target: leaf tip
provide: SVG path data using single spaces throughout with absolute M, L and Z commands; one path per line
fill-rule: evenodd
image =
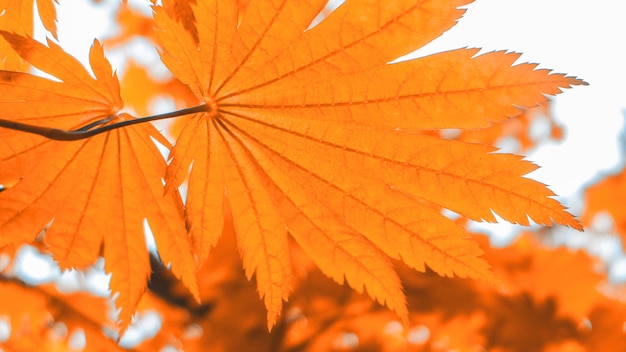
M 579 85 L 584 86 L 589 86 L 590 84 L 584 80 L 579 78 L 575 76 L 566 76 L 565 79 L 568 80 L 569 85 L 571 86 L 575 86 Z

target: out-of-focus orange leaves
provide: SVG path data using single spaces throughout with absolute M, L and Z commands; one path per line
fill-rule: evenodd
M 101 42 L 108 48 L 112 48 L 123 45 L 135 37 L 142 37 L 153 42 L 153 20 L 149 17 L 127 5 L 121 5 L 118 10 L 116 17 L 116 22 L 118 25 L 115 32 L 112 36 L 108 37 Z
M 538 245 L 529 232 L 510 245 L 504 248 L 488 250 L 485 256 L 492 265 L 497 276 L 504 281 L 505 289 L 513 294 L 530 293 L 540 301 L 554 300 L 558 302 L 558 313 L 572 317 L 578 320 L 585 318 L 592 307 L 603 297 L 599 291 L 599 286 L 605 282 L 604 276 L 593 270 L 600 262 L 591 258 L 585 251 L 564 248 L 551 249 Z
M 485 329 L 489 335 L 488 347 L 495 347 L 505 351 L 539 351 L 551 344 L 559 344 L 566 340 L 575 339 L 577 335 L 577 323 L 569 317 L 559 315 L 557 311 L 557 301 L 553 299 L 542 300 L 527 294 L 506 297 L 498 297 L 490 313 Z
M 626 338 L 623 328 L 626 312 L 622 304 L 599 295 L 591 302 L 575 277 L 558 281 L 561 290 L 545 293 L 555 287 L 542 280 L 542 268 L 550 267 L 546 257 L 555 263 L 556 271 L 562 265 L 569 265 L 590 288 L 598 277 L 593 271 L 593 262 L 585 254 L 562 249 L 548 249 L 525 235 L 508 248 L 490 249 L 482 237 L 478 238 L 486 250 L 486 255 L 504 280 L 504 287 L 466 279 L 440 277 L 431 271 L 421 274 L 398 262 L 396 266 L 407 295 L 410 319 L 406 327 L 390 312 L 365 295 L 357 293 L 346 285 L 339 285 L 323 275 L 297 246 L 291 249 L 297 258 L 293 270 L 296 274 L 295 287 L 284 313 L 271 333 L 267 333 L 264 308 L 256 298 L 257 294 L 247 282 L 236 247 L 231 218 L 228 213 L 223 235 L 199 274 L 200 295 L 204 303 L 199 304 L 186 287 L 167 270 L 154 261 L 151 292 L 142 298 L 140 312 L 157 311 L 162 319 L 161 329 L 154 338 L 149 338 L 134 349 L 140 351 L 155 351 L 167 346 L 182 351 L 252 350 L 257 351 L 438 351 L 483 349 L 490 351 L 620 351 L 621 341 Z M 103 313 L 91 302 L 83 302 L 76 308 L 80 314 L 94 320 Z M 568 300 L 581 297 L 587 310 L 580 317 L 573 309 L 567 309 Z M 54 300 L 31 304 L 36 311 L 56 311 Z M 82 302 L 79 296 L 68 296 L 63 304 Z M 22 294 L 19 298 L 30 301 L 35 298 Z M 15 312 L 4 313 L 13 318 Z
M 152 107 L 156 99 L 168 98 L 172 99 L 175 103 L 176 108 L 182 108 L 199 104 L 198 100 L 191 92 L 187 86 L 183 84 L 175 78 L 171 78 L 163 80 L 151 78 L 145 67 L 141 66 L 133 61 L 129 61 L 121 79 L 121 95 L 126 106 L 132 108 L 138 116 L 145 116 L 154 114 Z M 173 134 L 178 130 L 172 127 Z
M 626 306 L 622 305 L 616 305 L 610 301 L 605 303 L 597 305 L 589 314 L 589 327 L 585 327 L 583 341 L 588 351 L 600 351 L 617 352 L 622 351 L 624 346 L 626 346 Z
M 517 351 L 546 350 L 550 348 L 578 348 L 587 344 L 595 334 L 601 335 L 604 329 L 592 323 L 594 329 L 586 329 L 585 321 L 602 315 L 595 313 L 601 307 L 609 307 L 621 311 L 621 304 L 595 293 L 591 301 L 575 277 L 567 278 L 558 282 L 562 289 L 546 295 L 546 283 L 541 279 L 535 281 L 536 285 L 528 284 L 528 280 L 534 276 L 541 276 L 541 269 L 550 265 L 542 261 L 551 256 L 557 266 L 562 262 L 572 265 L 577 262 L 570 272 L 579 273 L 597 279 L 591 260 L 581 252 L 571 252 L 565 249 L 550 250 L 531 241 L 521 240 L 525 245 L 517 244 L 504 250 L 487 250 L 486 256 L 492 260 L 495 256 L 510 257 L 509 261 L 495 260 L 494 265 L 498 273 L 519 278 L 520 286 L 515 288 L 515 281 L 506 279 L 506 289 L 469 280 L 440 278 L 432 274 L 422 275 L 413 273 L 407 268 L 400 270 L 409 303 L 411 324 L 403 334 L 408 350 L 439 351 L 454 349 L 465 350 L 482 347 L 490 351 Z M 384 333 L 389 324 L 394 327 L 394 316 L 387 314 L 386 321 L 379 317 L 380 312 L 374 306 L 366 304 L 354 294 L 342 295 L 336 292 L 326 295 L 320 295 L 322 284 L 317 282 L 315 291 L 305 285 L 302 290 L 296 290 L 290 303 L 299 308 L 300 321 L 291 325 L 294 334 L 312 340 L 305 344 L 301 341 L 299 346 L 311 351 L 328 349 L 334 338 L 322 338 L 318 329 L 331 331 L 334 337 L 355 334 L 359 350 L 368 350 L 368 346 L 375 346 L 373 350 L 397 350 L 386 346 L 391 341 Z M 577 297 L 581 298 L 586 309 L 581 315 L 576 309 L 580 306 L 571 304 Z M 623 321 L 611 323 L 610 331 L 621 332 Z M 315 296 L 323 298 L 322 302 L 334 302 L 315 308 Z M 374 324 L 377 333 L 373 338 L 368 332 L 368 324 Z M 603 348 L 612 349 L 609 335 L 606 341 L 601 341 Z M 325 343 L 319 340 L 325 341 L 326 345 L 310 349 L 308 343 Z M 536 257 L 525 247 L 532 244 L 534 250 L 539 252 Z M 581 279 L 592 288 L 594 284 L 585 279 Z M 310 297 L 302 302 L 301 294 Z M 348 314 L 352 308 L 354 314 Z
M 608 175 L 596 183 L 588 187 L 585 192 L 585 208 L 581 216 L 581 221 L 587 226 L 592 226 L 594 220 L 597 215 L 603 213 L 607 213 L 612 217 L 613 230 L 622 237 L 622 245 L 626 250 L 626 207 L 623 206 L 624 199 L 626 199 L 626 172 L 624 168 L 622 170 L 612 175 Z
M 187 351 L 213 350 L 213 345 L 224 349 L 267 351 L 444 351 L 454 350 L 519 351 L 620 351 L 614 342 L 622 341 L 626 336 L 622 330 L 626 315 L 622 304 L 597 294 L 592 303 L 574 279 L 558 281 L 561 291 L 548 293 L 540 269 L 550 265 L 542 261 L 551 256 L 558 267 L 562 262 L 576 266 L 570 270 L 594 277 L 592 261 L 581 253 L 560 249 L 549 249 L 530 239 L 520 239 L 512 247 L 504 249 L 486 249 L 488 258 L 493 259 L 498 273 L 504 276 L 504 286 L 457 278 L 443 278 L 432 272 L 417 273 L 402 263 L 397 263 L 396 267 L 403 282 L 409 309 L 409 322 L 405 327 L 393 313 L 385 309 L 366 295 L 355 292 L 346 285 L 339 285 L 321 273 L 298 247 L 291 248 L 299 261 L 294 267 L 294 289 L 282 315 L 270 334 L 264 328 L 264 313 L 239 268 L 233 235 L 225 232 L 214 252 L 221 264 L 211 263 L 203 268 L 203 274 L 210 278 L 201 282 L 201 294 L 209 305 L 203 310 L 194 305 L 170 304 L 161 310 L 165 298 L 155 301 L 146 301 L 143 309 L 156 309 L 163 314 L 164 325 L 154 341 L 145 341 L 140 350 L 152 350 L 163 347 L 155 341 L 168 341 L 169 345 Z M 575 310 L 581 307 L 572 304 L 580 291 L 586 309 L 583 313 Z M 161 296 L 178 297 L 180 293 Z M 184 297 L 177 302 L 190 302 Z M 519 286 L 512 278 L 518 278 Z
M 0 345 L 10 351 L 70 351 L 68 341 L 72 334 L 80 330 L 84 332 L 87 345 L 91 351 L 123 351 L 114 340 L 104 334 L 103 328 L 112 328 L 113 324 L 108 315 L 108 301 L 104 298 L 94 297 L 87 293 L 61 294 L 52 285 L 29 286 L 15 279 L 0 277 L 0 316 L 9 317 L 11 328 L 9 338 Z

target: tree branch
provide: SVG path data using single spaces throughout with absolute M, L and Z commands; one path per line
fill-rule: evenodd
M 129 120 L 124 121 L 96 128 L 110 121 L 112 116 L 99 120 L 82 127 L 75 130 L 65 130 L 47 127 L 36 126 L 13 121 L 0 119 L 0 127 L 39 135 L 53 140 L 66 141 L 73 141 L 92 137 L 98 134 L 124 127 L 137 124 L 164 119 L 182 116 L 194 113 L 205 112 L 210 112 L 211 108 L 205 104 L 200 105 L 167 113 Z

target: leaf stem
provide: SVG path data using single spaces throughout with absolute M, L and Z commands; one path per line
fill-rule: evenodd
M 96 127 L 108 122 L 112 119 L 112 116 L 99 120 L 82 127 L 75 130 L 65 130 L 47 127 L 36 126 L 13 121 L 0 119 L 0 127 L 39 135 L 53 140 L 64 141 L 72 141 L 89 138 L 98 134 L 124 127 L 137 124 L 164 119 L 182 116 L 195 113 L 204 112 L 211 112 L 211 107 L 205 104 L 200 105 L 162 114 L 128 120 L 96 128 Z

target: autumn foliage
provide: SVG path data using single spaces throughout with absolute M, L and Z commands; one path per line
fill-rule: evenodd
M 525 176 L 538 167 L 516 154 L 499 153 L 495 146 L 500 138 L 516 138 L 521 152 L 536 146 L 528 131 L 535 118 L 550 118 L 547 96 L 586 82 L 526 63 L 514 64 L 520 54 L 464 48 L 399 62 L 391 62 L 437 38 L 460 19 L 469 0 L 348 1 L 331 11 L 326 0 L 184 1 L 165 0 L 146 15 L 121 3 L 116 36 L 94 41 L 85 65 L 56 44 L 55 8 L 64 2 L 0 1 L 0 53 L 3 57 L 0 84 L 0 250 L 7 260 L 0 273 L 0 313 L 10 330 L 2 342 L 4 350 L 121 350 L 156 351 L 165 347 L 188 351 L 464 350 L 517 351 L 555 350 L 618 350 L 626 341 L 622 328 L 626 313 L 615 296 L 596 289 L 607 280 L 592 268 L 599 262 L 584 252 L 544 246 L 540 234 L 556 224 L 582 231 L 582 224 L 560 204 L 546 186 Z M 63 293 L 52 284 L 29 285 L 13 271 L 18 248 L 30 244 L 65 270 L 89 271 L 101 257 L 110 276 L 110 297 L 98 297 L 87 291 Z M 154 44 L 170 76 L 156 80 L 136 61 L 114 70 L 105 56 L 105 50 L 126 45 L 136 35 Z M 493 249 L 484 235 L 470 232 L 468 222 L 496 222 L 496 215 L 508 222 L 541 229 L 521 236 L 509 247 Z M 624 176 L 616 176 L 589 191 L 589 208 L 581 218 L 585 224 L 615 196 Z M 128 347 L 117 343 L 133 321 L 151 312 L 159 314 L 160 328 Z M 43 43 L 32 38 L 35 9 L 52 38 Z M 171 100 L 178 110 L 154 115 L 151 103 L 157 96 Z M 626 234 L 623 208 L 606 208 L 616 219 L 616 232 Z M 76 331 L 84 333 L 85 346 L 71 345 Z M 151 121 L 170 120 L 165 130 L 156 128 Z M 146 232 L 153 236 L 157 248 L 146 246 Z M 552 138 L 560 138 L 560 127 L 552 123 Z

